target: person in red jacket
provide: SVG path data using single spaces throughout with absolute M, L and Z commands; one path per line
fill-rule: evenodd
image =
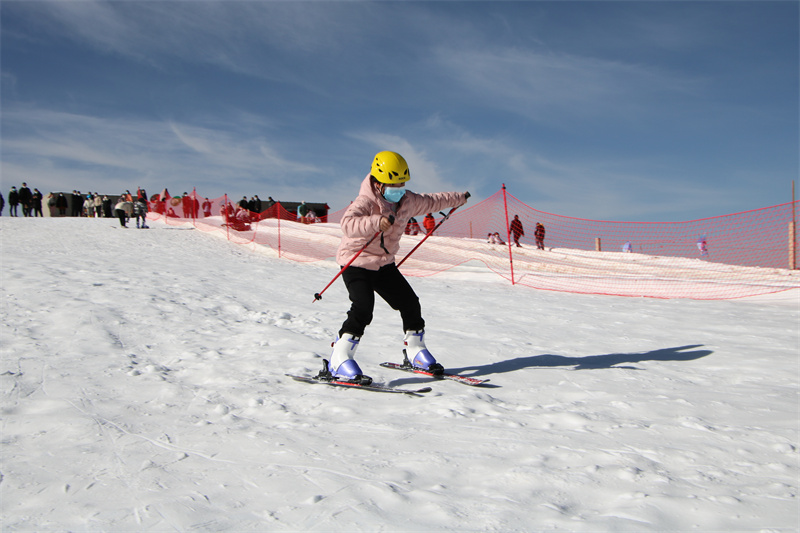
M 425 229 L 427 234 L 430 234 L 434 229 L 436 225 L 435 220 L 431 212 L 426 214 L 423 220 L 423 225 Z
M 410 219 L 423 213 L 465 205 L 470 193 L 448 192 L 421 194 L 406 190 L 405 185 L 411 177 L 405 158 L 395 152 L 383 151 L 375 155 L 370 174 L 362 181 L 358 197 L 350 204 L 341 220 L 342 238 L 337 254 L 337 263 L 345 268 L 341 275 L 349 294 L 351 306 L 334 342 L 330 360 L 326 360 L 324 373 L 329 376 L 362 384 L 371 384 L 371 378 L 364 375 L 354 359 L 355 352 L 365 329 L 372 321 L 376 294 L 400 313 L 404 333 L 404 345 L 408 361 L 412 366 L 440 374 L 445 370 L 429 352 L 424 342 L 425 326 L 418 297 L 395 263 L 395 257 L 400 247 L 400 240 Z

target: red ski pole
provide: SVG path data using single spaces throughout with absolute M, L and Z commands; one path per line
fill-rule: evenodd
M 319 292 L 314 294 L 314 302 L 322 299 L 322 295 L 354 261 L 381 233 L 381 231 L 377 231 L 365 244 L 351 259 L 347 264 L 343 266 L 340 270 L 328 284 Z M 390 223 L 394 224 L 394 216 L 390 216 L 389 219 Z
M 446 214 L 439 212 L 443 215 L 443 219 L 428 233 L 424 237 L 397 265 L 398 269 L 408 257 L 414 253 L 425 241 L 431 235 L 441 226 L 458 207 L 454 207 Z

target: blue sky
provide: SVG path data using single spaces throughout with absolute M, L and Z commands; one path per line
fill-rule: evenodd
M 698 219 L 788 202 L 800 169 L 798 1 L 651 1 L 461 2 L 69 1 L 3 0 L 0 4 L 2 191 L 25 181 L 43 191 L 77 189 L 112 194 L 143 185 L 151 194 L 166 186 L 175 194 L 196 187 L 201 194 L 328 202 L 334 210 L 348 205 L 377 150 L 399 151 L 410 163 L 414 191 L 470 190 L 478 201 L 496 193 L 504 182 L 513 195 L 537 209 L 563 215 L 602 220 L 663 221 Z

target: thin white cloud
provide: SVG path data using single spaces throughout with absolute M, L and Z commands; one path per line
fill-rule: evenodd
M 452 85 L 489 106 L 508 110 L 535 119 L 597 116 L 618 113 L 621 108 L 647 109 L 646 105 L 655 95 L 669 93 L 685 93 L 697 89 L 700 82 L 674 73 L 664 72 L 654 67 L 561 53 L 539 52 L 534 50 L 513 48 L 470 49 L 439 46 L 434 51 L 433 57 L 442 71 L 453 77 Z
M 355 5 L 320 4 L 313 2 L 184 2 L 180 1 L 118 2 L 84 0 L 60 2 L 29 2 L 13 6 L 53 37 L 57 36 L 83 43 L 104 54 L 115 54 L 167 69 L 172 58 L 196 64 L 211 64 L 229 71 L 267 79 L 292 79 L 299 83 L 290 63 L 282 63 L 277 52 L 308 58 L 323 51 L 328 52 L 359 39 L 359 10 L 350 9 Z
M 531 147 L 521 146 L 516 139 L 482 138 L 438 114 L 429 118 L 425 124 L 432 139 L 429 144 L 432 152 L 436 152 L 438 162 L 447 159 L 461 162 L 458 168 L 463 171 L 467 169 L 474 176 L 487 167 L 491 170 L 479 179 L 470 179 L 467 188 L 479 183 L 487 193 L 497 191 L 504 182 L 510 193 L 531 203 L 534 208 L 553 213 L 584 218 L 615 220 L 635 218 L 648 219 L 679 210 L 701 210 L 711 195 L 723 202 L 732 202 L 739 193 L 732 186 L 722 192 L 712 185 L 700 183 L 687 176 L 676 177 L 661 168 L 662 164 L 652 158 L 615 158 L 611 154 L 603 158 L 581 156 L 579 151 L 562 154 L 553 154 Z M 495 190 L 491 190 L 493 177 Z
M 319 166 L 303 162 L 289 160 L 282 156 L 272 147 L 264 143 L 260 143 L 257 148 L 268 164 L 271 169 L 282 169 L 289 172 L 304 173 L 312 173 L 318 175 L 325 175 L 323 169 Z
M 183 132 L 177 124 L 170 122 L 169 126 L 171 130 L 182 143 L 191 149 L 201 154 L 212 154 L 212 149 L 206 139 L 191 136 L 187 133 Z
M 265 139 L 244 134 L 167 122 L 96 117 L 53 111 L 28 108 L 4 111 L 3 119 L 4 133 L 2 152 L 4 181 L 14 182 L 26 179 L 26 174 L 37 174 L 53 188 L 58 182 L 58 175 L 91 176 L 98 184 L 115 176 L 138 181 L 147 180 L 151 187 L 174 181 L 180 189 L 200 183 L 209 184 L 218 190 L 232 177 L 245 182 L 280 183 L 293 181 L 301 185 L 309 175 L 321 173 L 317 167 L 304 161 L 294 161 Z
M 234 133 L 227 130 L 223 131 L 204 127 L 180 125 L 170 121 L 170 129 L 183 144 L 218 166 L 231 169 L 238 169 L 275 174 L 288 174 L 321 173 L 320 167 L 305 162 L 295 161 L 283 156 L 262 137 L 251 135 L 243 131 Z

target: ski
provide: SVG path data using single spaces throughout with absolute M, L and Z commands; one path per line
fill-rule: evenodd
M 401 364 L 389 362 L 384 362 L 379 365 L 383 367 L 423 375 L 437 379 L 450 380 L 458 382 L 467 385 L 474 386 L 478 386 L 489 381 L 489 379 L 482 379 L 472 378 L 455 374 L 446 373 L 439 375 L 420 369 L 415 368 L 409 364 Z
M 378 383 L 372 383 L 368 385 L 364 385 L 357 383 L 343 380 L 331 379 L 321 379 L 318 377 L 291 375 L 293 374 L 285 374 L 296 381 L 314 384 L 323 384 L 331 386 L 340 387 L 355 388 L 377 392 L 394 393 L 417 396 L 432 391 L 431 387 L 425 387 L 417 389 L 410 389 L 394 387 Z

